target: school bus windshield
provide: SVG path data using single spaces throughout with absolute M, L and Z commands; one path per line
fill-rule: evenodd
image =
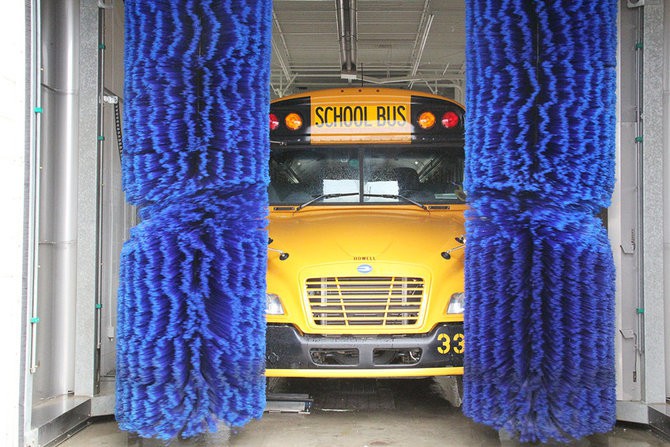
M 347 194 L 342 196 L 325 198 L 318 204 L 407 204 L 402 198 L 388 197 L 374 197 L 378 195 L 400 196 L 423 204 L 462 203 L 462 194 L 456 194 L 462 191 L 464 156 L 462 147 L 411 146 L 405 145 L 372 145 L 358 146 L 331 146 L 273 147 L 271 151 L 269 199 L 271 205 L 299 205 L 325 194 Z

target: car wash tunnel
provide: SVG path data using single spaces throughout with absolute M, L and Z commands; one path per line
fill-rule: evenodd
M 3 209 L 1 278 L 6 297 L 0 317 L 4 338 L 0 443 L 4 446 L 508 446 L 521 445 L 670 446 L 670 4 L 661 0 L 407 0 L 32 0 L 8 3 L 2 14 L 2 158 Z

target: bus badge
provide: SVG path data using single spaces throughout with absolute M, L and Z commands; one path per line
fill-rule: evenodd
M 368 264 L 362 264 L 357 267 L 357 271 L 362 274 L 366 274 L 371 272 L 372 270 L 372 266 Z

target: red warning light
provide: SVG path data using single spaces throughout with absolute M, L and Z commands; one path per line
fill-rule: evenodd
M 459 117 L 455 112 L 451 111 L 446 111 L 443 115 L 441 120 L 442 124 L 445 128 L 450 129 L 456 127 L 459 123 Z
M 276 130 L 279 126 L 279 120 L 278 118 L 274 113 L 270 113 L 269 118 L 269 122 L 270 130 L 272 131 Z

